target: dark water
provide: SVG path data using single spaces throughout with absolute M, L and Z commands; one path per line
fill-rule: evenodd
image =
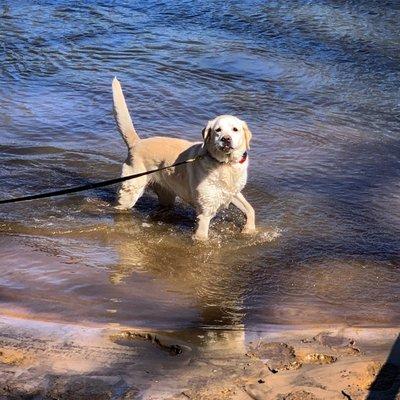
M 0 207 L 0 298 L 3 309 L 18 309 L 46 318 L 174 329 L 235 326 L 250 329 L 272 324 L 340 323 L 362 325 L 391 325 L 400 323 L 400 133 L 399 129 L 400 35 L 400 4 L 396 1 L 243 1 L 50 2 L 0 1 L 0 15 L 0 180 L 2 198 L 117 177 L 127 151 L 115 128 L 111 110 L 111 79 L 116 75 L 122 81 L 137 128 L 142 137 L 163 134 L 197 140 L 207 120 L 219 114 L 230 113 L 245 118 L 253 132 L 249 183 L 244 192 L 255 208 L 259 232 L 252 238 L 242 237 L 238 230 L 244 219 L 233 208 L 221 214 L 213 224 L 209 244 L 195 246 L 190 239 L 194 214 L 182 205 L 169 214 L 159 214 L 154 196 L 146 195 L 131 214 L 118 214 L 112 209 L 116 187 L 55 199 Z

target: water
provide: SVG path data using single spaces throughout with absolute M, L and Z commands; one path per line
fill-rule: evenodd
M 181 204 L 171 213 L 159 214 L 154 196 L 147 194 L 132 213 L 118 214 L 114 211 L 115 187 L 54 199 L 0 207 L 0 295 L 2 312 L 42 319 L 114 324 L 176 330 L 237 328 L 250 330 L 273 325 L 339 324 L 360 325 L 394 325 L 400 323 L 400 259 L 400 141 L 399 120 L 400 44 L 400 7 L 397 1 L 241 1 L 225 2 L 99 2 L 4 1 L 0 2 L 0 103 L 0 185 L 3 198 L 34 193 L 118 176 L 127 152 L 112 120 L 111 80 L 115 74 L 121 81 L 137 128 L 142 138 L 162 134 L 199 140 L 205 121 L 219 114 L 232 113 L 246 120 L 253 132 L 249 180 L 245 194 L 256 210 L 258 233 L 251 238 L 239 235 L 243 217 L 233 208 L 219 215 L 212 225 L 210 243 L 197 245 L 191 242 L 194 212 Z

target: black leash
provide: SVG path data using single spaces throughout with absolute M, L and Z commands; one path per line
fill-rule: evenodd
M 33 195 L 15 198 L 0 200 L 0 204 L 14 203 L 19 202 L 38 199 L 59 196 L 67 194 L 80 192 L 101 187 L 108 186 L 147 175 L 164 170 L 170 168 L 189 163 L 193 162 L 202 157 L 197 155 L 197 157 L 176 163 L 169 166 L 158 168 L 160 169 L 151 170 L 123 177 L 98 182 L 94 182 L 86 185 L 80 186 L 49 192 Z

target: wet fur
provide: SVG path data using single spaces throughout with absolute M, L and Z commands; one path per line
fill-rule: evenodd
M 244 153 L 249 147 L 251 133 L 245 122 L 233 116 L 223 115 L 211 120 L 203 130 L 203 142 L 191 142 L 186 140 L 168 137 L 155 137 L 144 139 L 140 139 L 132 123 L 119 81 L 114 77 L 113 86 L 114 113 L 118 128 L 128 148 L 128 156 L 122 168 L 122 176 L 133 174 L 155 169 L 200 156 L 202 157 L 192 163 L 183 165 L 124 182 L 119 191 L 117 208 L 122 210 L 131 209 L 142 195 L 146 187 L 150 187 L 157 193 L 161 206 L 172 206 L 177 196 L 196 209 L 198 225 L 193 239 L 203 240 L 207 239 L 210 222 L 220 208 L 227 207 L 231 202 L 246 215 L 247 219 L 243 232 L 248 234 L 255 231 L 255 221 L 254 210 L 241 193 L 247 180 L 248 159 L 240 163 Z M 228 153 L 220 148 L 220 139 L 223 134 L 230 135 L 232 142 L 233 149 Z

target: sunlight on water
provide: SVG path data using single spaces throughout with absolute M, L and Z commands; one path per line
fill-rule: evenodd
M 136 126 L 142 138 L 161 134 L 199 140 L 206 121 L 217 114 L 233 113 L 246 120 L 253 132 L 249 181 L 244 193 L 256 210 L 258 231 L 253 237 L 239 234 L 245 219 L 233 207 L 220 213 L 212 224 L 210 242 L 193 245 L 191 238 L 195 217 L 193 211 L 181 203 L 171 212 L 159 213 L 154 196 L 146 194 L 131 213 L 117 213 L 113 208 L 116 186 L 60 198 L 0 207 L 0 281 L 3 301 L 9 310 L 24 309 L 38 318 L 168 328 L 229 328 L 250 329 L 267 324 L 343 323 L 365 325 L 399 323 L 399 294 L 400 212 L 398 198 L 400 178 L 398 100 L 400 30 L 397 3 L 372 1 L 319 2 L 249 1 L 222 3 L 174 1 L 111 5 L 106 2 L 77 4 L 67 1 L 37 5 L 5 1 L 0 6 L 1 33 L 0 144 L 2 199 L 117 177 L 127 152 L 115 127 L 112 114 L 111 79 L 116 75 L 122 82 Z

